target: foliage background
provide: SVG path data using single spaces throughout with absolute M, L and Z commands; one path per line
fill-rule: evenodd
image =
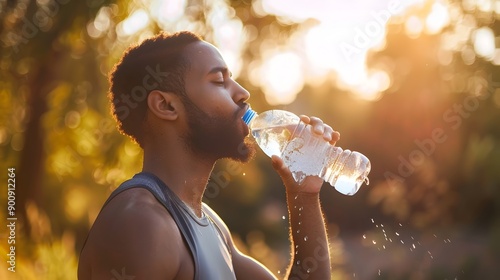
M 376 42 L 367 47 L 366 58 L 357 52 L 364 43 L 356 34 L 374 20 L 373 13 L 388 7 L 391 2 L 371 7 L 368 1 L 349 1 L 344 10 L 332 10 L 332 3 L 343 5 L 341 1 L 311 1 L 294 17 L 262 0 L 119 1 L 97 0 L 0 0 L 0 170 L 2 181 L 0 220 L 7 221 L 7 168 L 16 169 L 16 273 L 7 271 L 8 233 L 4 226 L 0 231 L 0 279 L 75 279 L 78 255 L 86 235 L 102 204 L 112 190 L 141 169 L 141 150 L 118 132 L 108 110 L 106 75 L 128 45 L 162 30 L 170 32 L 186 29 L 198 32 L 221 49 L 234 67 L 238 81 L 252 93 L 251 104 L 258 111 L 280 108 L 299 113 L 319 116 L 342 134 L 339 146 L 363 152 L 373 162 L 369 186 L 365 186 L 353 197 L 342 196 L 326 184 L 322 191 L 323 206 L 329 226 L 333 270 L 331 279 L 494 279 L 499 274 L 500 248 L 500 70 L 500 1 L 412 1 L 403 12 L 389 20 L 381 38 L 367 38 Z M 278 275 L 288 264 L 288 240 L 285 199 L 281 183 L 264 154 L 259 153 L 253 162 L 243 165 L 221 161 L 214 171 L 205 199 L 225 220 L 242 250 L 261 261 Z M 335 41 L 333 46 L 345 46 L 337 66 L 320 68 L 302 61 L 285 71 L 266 61 L 288 66 L 299 58 L 313 60 L 319 56 L 304 56 L 302 51 L 308 47 L 304 34 L 325 23 L 307 13 L 309 9 L 322 11 L 339 26 L 360 14 L 373 15 L 346 27 L 349 41 Z M 334 50 L 329 39 L 336 37 L 332 30 L 320 35 L 319 61 L 329 63 Z M 434 30 L 428 19 L 440 4 L 444 9 L 448 19 Z M 367 73 L 376 73 L 371 80 L 360 80 L 349 70 L 361 60 Z M 289 52 L 302 54 L 279 59 L 275 55 Z

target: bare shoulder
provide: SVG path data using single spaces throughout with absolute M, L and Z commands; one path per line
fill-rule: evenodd
M 133 188 L 120 193 L 105 206 L 96 220 L 90 233 L 85 247 L 82 251 L 78 274 L 80 279 L 110 279 L 119 275 L 127 275 L 142 279 L 175 279 L 181 267 L 190 257 L 180 232 L 174 220 L 170 214 L 156 199 L 149 191 L 141 188 Z

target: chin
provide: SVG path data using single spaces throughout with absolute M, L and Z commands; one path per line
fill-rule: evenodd
M 232 154 L 233 155 L 228 156 L 228 158 L 236 161 L 244 163 L 248 162 L 255 157 L 256 151 L 254 143 L 249 138 L 245 138 L 243 142 L 242 142 L 238 145 L 236 153 Z

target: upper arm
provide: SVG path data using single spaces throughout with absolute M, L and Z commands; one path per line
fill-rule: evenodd
M 223 221 L 212 209 L 205 205 L 206 214 L 210 215 L 210 216 L 221 230 L 225 237 L 231 250 L 232 254 L 232 262 L 236 277 L 239 280 L 251 280 L 255 279 L 270 280 L 274 280 L 277 278 L 266 267 L 256 260 L 242 253 L 234 244 L 229 230 Z
M 181 235 L 175 223 L 170 215 L 160 204 L 156 202 L 151 194 L 146 194 L 147 190 L 133 189 L 117 196 L 104 209 L 96 221 L 88 239 L 86 247 L 82 253 L 87 269 L 91 275 L 88 279 L 122 279 L 133 276 L 137 279 L 174 279 L 182 261 L 183 254 L 171 252 L 182 252 L 184 244 Z M 134 192 L 139 193 L 138 197 L 130 197 Z

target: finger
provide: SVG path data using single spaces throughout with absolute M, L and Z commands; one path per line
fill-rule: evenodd
M 324 134 L 324 124 L 322 120 L 316 117 L 310 117 L 310 124 L 313 128 L 313 131 L 317 134 L 321 135 Z
M 340 139 L 340 133 L 337 131 L 333 131 L 332 135 L 331 133 L 332 141 L 331 139 L 330 144 L 335 145 L 337 141 L 338 142 Z
M 334 131 L 330 126 L 325 124 L 324 127 L 323 139 L 328 142 L 332 141 L 332 135 Z
M 333 129 L 332 127 L 326 124 L 324 126 L 325 131 L 323 137 L 326 140 L 324 141 L 330 142 L 333 146 L 339 139 L 340 141 L 340 133 L 334 130 Z
M 310 119 L 308 116 L 304 115 L 300 115 L 299 117 L 302 122 L 306 124 L 309 124 L 311 120 Z
M 281 178 L 285 185 L 292 183 L 293 183 L 293 178 L 291 172 L 284 162 L 280 157 L 276 155 L 272 155 L 271 160 L 272 158 L 272 165 L 273 167 Z
M 272 165 L 275 170 L 281 175 L 287 175 L 288 172 L 289 174 L 289 171 L 284 162 L 280 157 L 276 155 L 272 155 L 271 160 L 272 158 Z

